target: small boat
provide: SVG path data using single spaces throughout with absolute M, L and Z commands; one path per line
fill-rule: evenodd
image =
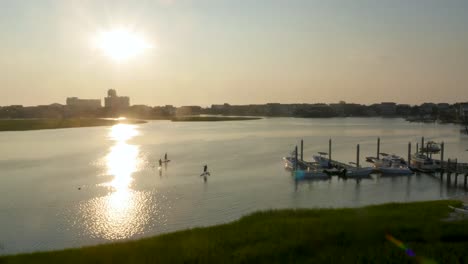
M 440 169 L 440 163 L 436 161 L 421 153 L 416 153 L 411 156 L 410 167 L 413 170 L 424 172 L 428 172 L 429 173 L 434 172 Z
M 460 208 L 452 207 L 454 206 L 449 206 L 449 208 L 453 209 L 453 210 L 458 213 L 467 214 L 468 216 L 468 205 L 464 204 L 466 205 L 464 205 Z
M 425 147 L 422 147 L 422 152 L 431 153 L 436 153 L 440 152 L 441 148 L 439 144 L 433 141 L 429 141 Z
M 289 169 L 294 169 L 296 166 L 295 167 L 296 161 L 294 157 L 283 157 L 283 159 L 285 163 L 285 167 Z
M 405 160 L 401 157 L 393 154 L 391 155 L 385 153 L 381 153 L 382 157 L 381 159 L 373 158 L 369 158 L 374 165 L 375 169 L 385 175 L 409 175 L 413 173 L 411 169 L 408 166 Z
M 319 167 L 326 168 L 330 168 L 331 166 L 329 158 L 325 156 L 328 156 L 328 153 L 324 152 L 318 152 L 319 155 L 313 155 L 313 159 L 321 166 Z
M 199 175 L 202 177 L 210 176 L 210 172 L 206 171 L 207 172 L 203 172 L 202 174 Z
M 310 167 L 306 170 L 297 170 L 293 172 L 296 180 L 318 179 L 328 179 L 329 177 L 329 175 L 324 172 L 321 168 L 310 168 Z
M 290 170 L 294 170 L 293 174 L 296 180 L 311 179 L 325 179 L 329 177 L 324 171 L 321 167 L 319 163 L 313 162 L 307 162 L 303 161 L 299 162 L 296 161 L 295 152 L 293 151 L 289 157 L 282 157 L 285 162 L 285 167 Z M 296 167 L 296 162 L 298 163 Z
M 351 167 L 344 170 L 343 171 L 343 177 L 347 177 L 351 178 L 356 177 L 370 177 L 370 173 L 371 174 L 375 171 L 374 168 L 370 167 Z

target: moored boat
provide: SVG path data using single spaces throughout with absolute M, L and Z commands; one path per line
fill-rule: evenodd
M 405 160 L 399 156 L 393 154 L 391 155 L 383 153 L 380 154 L 383 156 L 381 159 L 373 158 L 367 158 L 373 163 L 376 170 L 381 173 L 385 175 L 409 175 L 413 173 L 411 169 L 408 166 Z
M 370 167 L 351 167 L 344 170 L 343 171 L 343 176 L 352 178 L 355 177 L 370 177 L 370 173 L 371 175 L 374 171 L 374 168 Z
M 294 176 L 296 180 L 311 179 L 325 179 L 329 178 L 329 175 L 325 173 L 322 169 L 318 168 L 310 168 L 307 170 L 298 170 L 294 171 Z
M 283 157 L 283 159 L 285 163 L 285 167 L 289 169 L 294 169 L 295 167 L 296 162 L 294 157 Z
M 327 157 L 328 155 L 328 153 L 324 152 L 318 152 L 319 155 L 313 155 L 313 159 L 323 168 L 331 168 L 331 166 L 329 158 Z
M 448 206 L 456 212 L 458 213 L 467 214 L 468 216 L 468 205 L 465 204 L 460 208 L 450 206 Z
M 411 156 L 410 167 L 413 170 L 424 172 L 428 172 L 429 173 L 434 172 L 440 169 L 440 164 L 436 161 L 423 154 L 419 153 L 416 153 Z
M 429 141 L 426 146 L 422 147 L 422 152 L 427 153 L 436 153 L 440 152 L 441 148 L 440 144 L 437 143 L 433 141 Z

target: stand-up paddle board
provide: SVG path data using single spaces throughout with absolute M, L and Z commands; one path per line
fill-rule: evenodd
M 167 163 L 171 161 L 172 160 L 166 160 L 162 161 L 162 163 Z
M 210 176 L 210 172 L 204 172 L 200 175 L 201 177 L 206 176 Z

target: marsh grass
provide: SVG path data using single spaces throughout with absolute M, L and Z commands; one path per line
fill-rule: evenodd
M 217 226 L 187 230 L 134 241 L 59 251 L 19 255 L 0 258 L 0 263 L 224 263 L 228 262 L 273 263 L 307 262 L 322 263 L 418 263 L 415 259 L 407 256 L 404 251 L 385 239 L 385 235 L 389 234 L 402 241 L 414 250 L 417 256 L 433 260 L 439 263 L 468 263 L 468 221 L 448 222 L 440 221 L 449 215 L 448 205 L 459 205 L 458 201 L 434 201 L 402 204 L 389 204 L 352 209 L 324 209 L 284 210 L 260 212 L 244 217 L 232 223 Z
M 23 131 L 30 130 L 51 129 L 70 128 L 83 127 L 106 126 L 111 126 L 120 123 L 128 123 L 132 124 L 139 123 L 144 123 L 144 121 L 132 120 L 118 120 L 110 119 L 88 118 L 69 118 L 65 119 L 0 119 L 0 131 Z

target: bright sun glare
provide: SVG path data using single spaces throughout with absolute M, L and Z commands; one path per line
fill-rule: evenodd
M 122 28 L 101 32 L 97 36 L 94 40 L 95 47 L 101 50 L 104 54 L 108 56 L 115 61 L 120 62 L 129 59 L 138 55 L 142 53 L 146 50 L 152 47 L 151 46 L 142 35 L 132 31 Z

